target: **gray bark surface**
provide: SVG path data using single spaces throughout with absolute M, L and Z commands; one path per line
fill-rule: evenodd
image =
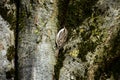
M 19 19 L 19 31 L 18 50 L 18 59 L 19 69 L 18 67 L 19 72 L 18 76 L 20 80 L 53 80 L 54 70 L 55 60 L 55 56 L 54 52 L 55 48 L 55 34 L 57 29 L 56 25 L 57 21 L 56 14 L 57 16 L 57 9 L 55 0 L 53 2 L 52 0 L 34 1 L 33 2 L 29 1 L 21 0 L 20 3 Z
M 14 51 L 10 52 L 11 49 L 14 49 L 14 37 L 13 30 L 12 32 L 9 28 L 10 24 L 2 18 L 1 14 L 0 17 L 0 80 L 6 80 L 10 79 L 13 80 L 14 78 Z

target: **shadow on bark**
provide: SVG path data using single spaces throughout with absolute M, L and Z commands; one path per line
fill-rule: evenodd
M 115 80 L 119 80 L 120 78 L 120 68 L 119 70 L 120 64 L 120 48 L 119 44 L 120 46 L 119 40 L 120 42 L 120 30 L 119 28 L 117 33 L 116 34 L 118 35 L 114 36 L 111 37 L 113 37 L 110 42 L 111 47 L 110 47 L 105 50 L 107 53 L 107 55 L 102 59 L 105 61 L 101 62 L 101 67 L 98 68 L 98 70 L 96 70 L 96 74 L 97 73 L 95 77 L 96 80 L 98 80 L 98 78 L 101 78 L 101 80 L 105 80 L 107 78 L 111 78 L 111 76 L 115 76 L 114 77 Z M 98 71 L 101 70 L 100 72 Z

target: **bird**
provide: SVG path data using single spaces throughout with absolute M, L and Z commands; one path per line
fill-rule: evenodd
M 56 52 L 56 56 L 58 56 L 59 51 L 64 45 L 67 39 L 68 34 L 68 30 L 64 27 L 65 28 L 60 29 L 57 34 L 56 37 L 56 41 L 55 39 L 57 47 Z

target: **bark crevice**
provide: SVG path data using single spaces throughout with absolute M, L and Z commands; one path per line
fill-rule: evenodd
M 60 69 L 63 67 L 63 62 L 65 58 L 65 54 L 63 53 L 66 53 L 62 51 L 64 50 L 62 49 L 59 50 L 58 59 L 55 61 L 57 61 L 55 66 L 54 69 L 54 78 L 55 80 L 59 80 Z
M 19 0 L 15 0 L 16 8 L 16 25 L 14 33 L 15 31 L 15 59 L 14 64 L 15 62 L 15 76 L 14 80 L 18 80 L 18 43 L 19 29 L 19 19 L 18 21 L 19 17 L 19 7 L 20 3 L 19 5 Z

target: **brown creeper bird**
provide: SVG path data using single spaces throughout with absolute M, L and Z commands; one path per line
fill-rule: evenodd
M 66 42 L 67 38 L 67 36 L 68 32 L 66 28 L 65 27 L 61 29 L 58 33 L 56 37 L 56 40 L 57 48 L 60 49 L 63 47 L 65 42 Z
M 57 46 L 56 55 L 58 55 L 59 51 L 64 45 L 67 39 L 68 32 L 66 28 L 65 27 L 61 29 L 60 29 L 56 37 L 56 42 Z

